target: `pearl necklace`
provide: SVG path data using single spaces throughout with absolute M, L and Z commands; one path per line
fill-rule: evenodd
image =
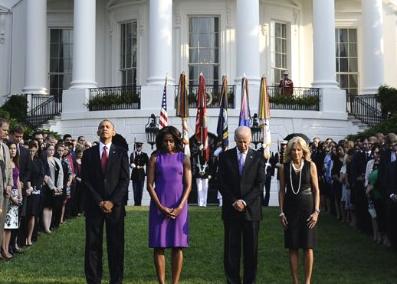
M 299 192 L 301 187 L 301 179 L 302 171 L 304 163 L 302 160 L 301 165 L 299 169 L 295 168 L 292 161 L 290 163 L 290 184 L 292 192 L 296 195 L 298 195 Z M 295 171 L 299 171 L 299 186 L 297 191 L 294 190 L 294 188 L 292 178 L 292 167 Z

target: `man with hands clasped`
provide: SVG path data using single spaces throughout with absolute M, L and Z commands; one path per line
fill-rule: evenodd
M 84 210 L 86 218 L 85 272 L 87 283 L 101 283 L 102 273 L 102 251 L 103 229 L 104 223 L 106 226 L 106 236 L 110 277 L 110 284 L 122 283 L 123 278 L 124 256 L 124 224 L 125 210 L 124 205 L 129 183 L 129 167 L 127 151 L 123 148 L 112 144 L 112 138 L 115 134 L 114 124 L 109 120 L 105 119 L 100 122 L 97 133 L 100 140 L 100 144 L 90 148 L 85 151 L 82 159 L 82 185 L 85 196 Z
M 220 190 L 223 199 L 222 212 L 222 216 L 224 224 L 224 268 L 227 283 L 245 283 L 243 284 L 255 283 L 256 279 L 259 224 L 262 217 L 262 202 L 263 190 L 265 179 L 264 160 L 262 155 L 249 147 L 251 142 L 251 129 L 245 126 L 240 126 L 235 131 L 235 137 L 236 147 L 221 153 L 219 157 L 219 172 Z M 244 266 L 243 281 L 241 281 L 240 270 L 241 239 L 243 243 L 243 260 Z

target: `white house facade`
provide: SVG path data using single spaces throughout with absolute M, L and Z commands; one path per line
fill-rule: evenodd
M 62 98 L 62 114 L 47 126 L 58 132 L 85 136 L 94 140 L 98 122 L 105 117 L 114 120 L 118 132 L 132 142 L 134 138 L 145 141 L 145 126 L 151 113 L 159 115 L 164 83 L 167 75 L 167 106 L 171 124 L 180 125 L 180 118 L 175 117 L 174 95 L 179 76 L 184 71 L 191 86 L 197 84 L 199 72 L 203 72 L 209 86 L 219 86 L 224 74 L 234 91 L 234 101 L 229 111 L 229 128 L 232 132 L 237 125 L 240 108 L 241 78 L 247 76 L 249 84 L 251 114 L 257 113 L 260 77 L 265 75 L 270 86 L 276 86 L 286 70 L 296 86 L 306 88 L 304 93 L 317 89 L 320 100 L 318 110 L 271 109 L 271 130 L 274 142 L 292 132 L 302 132 L 309 136 L 341 138 L 360 129 L 348 117 L 346 109 L 346 94 L 353 95 L 375 94 L 381 84 L 397 86 L 397 1 L 391 0 L 171 0 L 0 0 L 0 99 L 3 103 L 9 95 L 22 93 Z M 86 107 L 94 89 L 99 93 L 132 85 L 140 93 L 139 102 L 135 107 L 113 110 L 91 111 Z M 219 109 L 208 109 L 209 131 L 215 133 Z M 195 119 L 195 110 L 191 108 L 189 123 L 193 133 Z

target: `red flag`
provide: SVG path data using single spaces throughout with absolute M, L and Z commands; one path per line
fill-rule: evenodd
M 209 160 L 208 133 L 207 122 L 207 110 L 206 106 L 207 104 L 206 93 L 205 80 L 204 76 L 201 72 L 199 78 L 199 83 L 197 99 L 197 104 L 196 127 L 195 134 L 200 146 L 201 151 L 202 150 L 204 162 Z

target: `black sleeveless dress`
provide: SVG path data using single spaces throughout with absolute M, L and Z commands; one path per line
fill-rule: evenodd
M 291 165 L 291 162 L 284 164 L 285 180 L 287 190 L 285 195 L 284 210 L 288 223 L 287 229 L 284 234 L 285 248 L 294 249 L 311 249 L 316 247 L 316 232 L 315 228 L 311 229 L 308 228 L 307 220 L 314 211 L 314 202 L 311 187 L 310 162 L 304 160 L 304 163 L 301 174 L 301 178 L 299 177 L 301 172 L 296 172 Z M 292 179 L 293 191 L 291 187 L 291 177 Z M 301 184 L 299 187 L 299 179 L 301 179 Z

